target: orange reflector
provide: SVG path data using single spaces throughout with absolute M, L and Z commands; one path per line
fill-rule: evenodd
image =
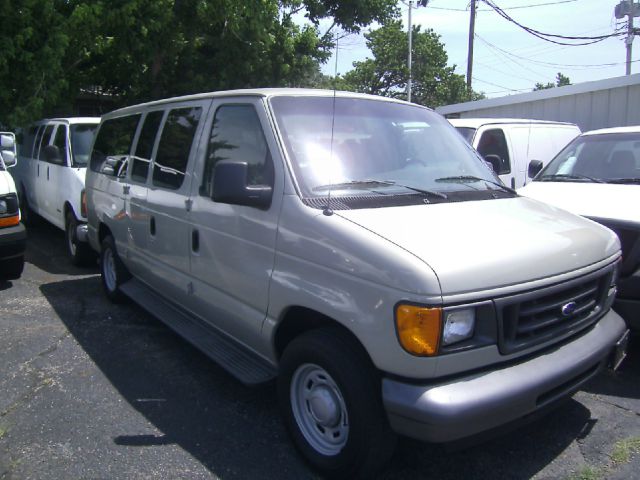
M 2 227 L 6 227 L 15 226 L 19 224 L 19 217 L 20 216 L 16 215 L 15 216 L 7 217 L 0 217 L 0 228 Z
M 429 308 L 412 305 L 400 304 L 396 309 L 396 326 L 400 343 L 405 350 L 415 355 L 424 356 L 432 356 L 438 354 L 439 343 L 441 334 L 442 312 L 440 308 Z

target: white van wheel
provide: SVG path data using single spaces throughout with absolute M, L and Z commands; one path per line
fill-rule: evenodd
M 78 223 L 72 211 L 70 211 L 66 214 L 65 223 L 65 235 L 68 253 L 73 264 L 77 266 L 81 266 L 88 265 L 92 260 L 95 264 L 95 255 L 88 244 L 77 240 L 76 230 Z
M 395 447 L 396 436 L 390 429 L 382 403 L 380 379 L 363 348 L 345 332 L 337 328 L 323 328 L 305 333 L 291 342 L 286 348 L 281 359 L 278 380 L 278 396 L 285 423 L 295 445 L 309 463 L 329 478 L 366 478 L 372 475 L 388 461 Z
M 113 237 L 107 235 L 102 242 L 101 246 L 100 267 L 102 284 L 106 295 L 113 303 L 121 303 L 125 298 L 120 289 L 120 285 L 130 278 L 130 275 L 122 263 L 117 254 Z

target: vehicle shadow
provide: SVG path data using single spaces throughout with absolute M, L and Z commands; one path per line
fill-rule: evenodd
M 94 264 L 83 267 L 78 267 L 72 264 L 67 254 L 66 245 L 65 233 L 56 227 L 42 219 L 38 218 L 32 222 L 27 227 L 27 248 L 25 254 L 25 261 L 34 265 L 46 272 L 52 274 L 60 274 L 73 276 L 78 275 L 86 275 L 98 273 L 97 259 Z
M 122 397 L 127 402 L 153 424 L 161 434 L 130 435 L 126 428 L 112 439 L 116 445 L 134 448 L 173 444 L 183 449 L 214 474 L 227 479 L 262 478 L 285 479 L 319 478 L 304 463 L 293 447 L 278 414 L 274 383 L 256 388 L 245 387 L 155 319 L 133 304 L 113 305 L 102 296 L 99 276 L 40 285 L 41 291 L 71 334 Z M 482 444 L 451 452 L 445 447 L 402 439 L 389 467 L 379 477 L 388 479 L 421 478 L 455 479 L 464 478 L 500 478 L 529 479 L 552 462 L 577 438 L 586 434 L 593 425 L 590 411 L 577 401 L 569 400 L 541 420 Z
M 0 291 L 2 291 L 10 289 L 13 285 L 13 281 L 8 280 L 0 279 Z

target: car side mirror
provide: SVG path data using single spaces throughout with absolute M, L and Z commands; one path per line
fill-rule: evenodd
M 17 160 L 15 138 L 13 133 L 0 133 L 0 155 L 4 164 L 6 168 L 16 166 Z
M 61 155 L 60 149 L 55 145 L 48 145 L 44 148 L 43 153 L 44 157 L 47 162 L 55 164 L 60 165 L 64 164 L 64 161 Z
M 216 163 L 214 170 L 213 187 L 213 191 L 212 198 L 215 202 L 248 206 L 266 210 L 270 207 L 273 190 L 271 186 L 265 185 L 247 185 L 248 165 L 246 162 L 223 160 Z
M 542 169 L 543 165 L 542 161 L 538 160 L 531 160 L 528 166 L 528 175 L 530 178 L 534 178 Z
M 500 168 L 502 163 L 501 159 L 498 155 L 494 154 L 488 154 L 482 158 L 489 164 L 494 172 L 494 173 L 499 174 Z
M 15 141 L 13 135 L 3 134 L 1 135 L 0 136 L 0 146 L 3 151 L 6 150 L 13 150 L 15 147 Z
M 14 152 L 10 150 L 2 150 L 0 154 L 0 158 L 1 157 L 4 164 L 7 168 L 15 166 L 17 162 L 16 157 Z

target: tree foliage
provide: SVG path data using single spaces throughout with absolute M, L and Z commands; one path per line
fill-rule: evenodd
M 330 55 L 333 44 L 331 33 L 333 26 L 354 33 L 372 22 L 383 22 L 398 15 L 396 0 L 47 0 L 0 0 L 3 18 L 0 40 L 3 50 L 0 60 L 0 121 L 14 126 L 48 114 L 57 106 L 70 105 L 82 90 L 101 91 L 119 105 L 176 95 L 230 88 L 313 85 L 326 83 L 318 68 Z M 319 21 L 328 17 L 334 22 L 328 32 L 319 32 Z M 309 21 L 302 27 L 293 20 L 303 14 Z
M 409 72 L 407 65 L 408 49 L 408 37 L 399 20 L 393 20 L 378 29 L 366 34 L 367 44 L 374 57 L 352 64 L 355 68 L 336 80 L 339 88 L 373 94 L 405 99 Z M 412 36 L 412 102 L 433 107 L 481 98 L 481 94 L 468 91 L 464 77 L 455 73 L 455 66 L 448 66 L 448 57 L 439 36 L 431 28 L 423 32 L 419 26 L 414 26 Z
M 544 84 L 539 82 L 535 84 L 533 91 L 535 91 L 553 88 L 557 86 L 558 87 L 569 85 L 571 85 L 571 82 L 568 76 L 563 75 L 561 72 L 558 72 L 556 78 L 555 84 L 551 82 Z

